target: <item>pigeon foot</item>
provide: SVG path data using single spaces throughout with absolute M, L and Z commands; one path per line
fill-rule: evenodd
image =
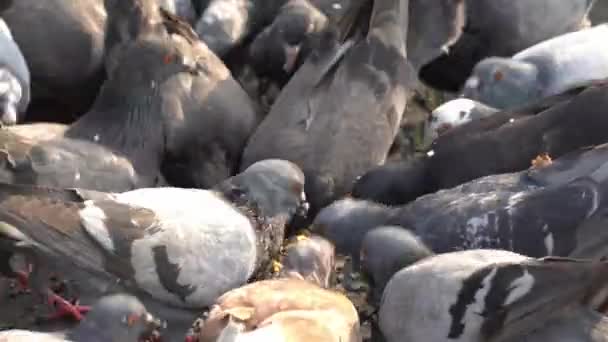
M 48 304 L 55 307 L 56 312 L 47 319 L 54 320 L 61 319 L 66 317 L 70 317 L 78 321 L 83 320 L 83 315 L 90 311 L 90 306 L 81 306 L 76 302 L 74 305 L 67 300 L 49 290 L 48 299 Z

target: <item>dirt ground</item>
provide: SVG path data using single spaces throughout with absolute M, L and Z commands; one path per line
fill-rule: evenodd
M 13 295 L 14 291 L 11 287 L 12 282 L 5 278 L 0 277 L 0 330 L 17 329 L 24 329 L 40 331 L 64 331 L 73 328 L 77 323 L 69 321 L 46 322 L 41 318 L 50 314 L 50 308 L 32 294 L 25 294 Z M 380 342 L 371 339 L 371 323 L 369 319 L 373 310 L 365 300 L 366 296 L 364 292 L 351 292 L 347 291 L 341 286 L 343 259 L 338 257 L 337 266 L 337 275 L 338 283 L 336 289 L 346 295 L 358 309 L 361 319 L 361 331 L 364 342 Z M 88 299 L 83 298 L 83 302 L 88 303 L 93 302 L 93 298 Z

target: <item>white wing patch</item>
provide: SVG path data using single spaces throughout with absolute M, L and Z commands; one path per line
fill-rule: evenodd
M 86 231 L 105 249 L 111 252 L 115 250 L 114 244 L 107 227 L 105 224 L 107 217 L 102 209 L 96 206 L 93 201 L 84 201 L 85 208 L 81 209 L 79 212 L 81 223 Z
M 530 292 L 530 291 L 534 285 L 535 281 L 534 277 L 526 270 L 524 270 L 524 274 L 520 277 L 516 279 L 511 283 L 509 287 L 511 290 L 508 296 L 505 300 L 504 305 L 509 305 L 517 300 L 521 298 L 525 295 Z
M 472 100 L 464 98 L 460 98 L 445 103 L 435 109 L 431 114 L 431 120 L 430 127 L 432 138 L 436 138 L 441 133 L 440 131 L 442 127 L 451 127 L 451 128 L 459 126 L 472 120 L 471 113 L 476 106 L 476 102 Z
M 141 288 L 156 298 L 175 305 L 185 307 L 201 307 L 210 305 L 224 292 L 244 284 L 254 272 L 257 255 L 255 231 L 249 219 L 227 202 L 223 200 L 213 191 L 194 189 L 166 188 L 148 188 L 135 190 L 117 195 L 117 202 L 146 208 L 154 211 L 159 223 L 145 238 L 134 241 L 131 247 L 132 263 L 135 273 L 135 280 Z M 180 286 L 191 286 L 195 290 L 182 301 L 176 294 L 167 291 L 161 283 L 156 267 L 153 251 L 154 247 L 165 247 L 170 263 L 178 266 L 179 274 L 176 281 Z

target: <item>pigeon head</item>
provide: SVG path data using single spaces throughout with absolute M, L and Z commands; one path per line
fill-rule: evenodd
M 271 68 L 280 67 L 280 71 L 286 74 L 291 74 L 302 60 L 301 55 L 305 53 L 306 45 L 305 43 L 309 36 L 319 31 L 324 27 L 327 20 L 325 16 L 313 6 L 309 4 L 294 4 L 296 5 L 286 7 L 282 13 L 277 16 L 273 23 L 257 36 L 250 48 L 250 57 L 256 68 L 273 74 L 278 70 L 265 70 Z
M 70 333 L 69 337 L 76 341 L 92 341 L 98 336 L 101 340 L 111 342 L 124 342 L 131 341 L 135 342 L 152 336 L 159 329 L 163 327 L 163 323 L 151 315 L 137 298 L 129 295 L 119 294 L 106 296 L 98 301 L 77 328 Z
M 368 201 L 347 198 L 342 200 L 337 201 L 321 210 L 314 220 L 311 229 L 314 232 L 326 238 L 334 244 L 338 253 L 342 254 L 346 254 L 358 257 L 361 243 L 365 234 L 368 231 L 383 224 L 388 218 L 388 207 Z
M 363 239 L 360 256 L 362 274 L 367 280 L 370 290 L 368 301 L 374 305 L 378 305 L 385 287 L 388 282 L 393 275 L 402 269 L 420 260 L 434 254 L 410 231 L 398 226 L 386 226 L 376 228 L 367 233 Z
M 158 4 L 155 0 L 105 0 L 105 7 L 108 14 L 106 25 L 105 45 L 106 49 L 106 72 L 111 73 L 116 65 L 124 45 L 134 41 L 141 36 L 148 34 L 163 34 L 164 30 Z
M 215 188 L 225 195 L 229 200 L 238 204 L 253 204 L 261 217 L 272 218 L 279 218 L 287 221 L 296 214 L 304 216 L 308 209 L 308 205 L 304 191 L 304 175 L 300 168 L 292 162 L 276 159 L 269 159 L 254 163 L 241 173 L 222 182 Z
M 0 68 L 0 122 L 4 125 L 15 125 L 19 120 L 19 112 L 25 112 L 25 108 L 20 105 L 23 93 L 21 85 L 17 78 L 7 68 Z
M 499 109 L 505 109 L 525 104 L 537 98 L 542 95 L 542 90 L 538 80 L 539 73 L 538 68 L 533 64 L 508 58 L 492 57 L 479 62 L 475 67 L 471 76 L 466 82 L 463 91 L 464 97 L 475 100 Z
M 296 236 L 296 241 L 288 244 L 285 248 L 285 253 L 281 260 L 281 274 L 286 277 L 293 277 L 310 281 L 324 288 L 329 288 L 332 284 L 334 276 L 335 256 L 335 249 L 332 243 L 322 237 L 315 235 L 308 237 L 300 236 Z
M 102 93 L 111 92 L 112 96 L 119 98 L 123 96 L 132 97 L 133 92 L 143 88 L 147 91 L 151 88 L 156 88 L 159 84 L 176 75 L 188 73 L 193 74 L 197 73 L 198 66 L 192 46 L 185 42 L 164 37 L 158 37 L 148 36 L 126 46 L 122 49 L 120 60 L 102 88 Z
M 462 98 L 460 99 L 452 100 L 438 107 L 431 113 L 430 122 L 430 129 L 433 140 L 434 139 L 452 128 L 463 124 L 470 121 L 472 112 L 475 107 L 475 102 L 469 99 Z

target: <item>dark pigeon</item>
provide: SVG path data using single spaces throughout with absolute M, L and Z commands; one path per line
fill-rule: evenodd
M 433 144 L 427 154 L 416 158 L 411 161 L 390 166 L 385 165 L 369 172 L 370 177 L 364 176 L 360 179 L 361 185 L 356 197 L 361 198 L 382 198 L 385 203 L 393 205 L 407 203 L 425 194 L 456 186 L 483 176 L 520 171 L 529 168 L 531 160 L 544 153 L 555 159 L 580 148 L 606 143 L 607 139 L 608 120 L 602 108 L 608 105 L 608 83 L 602 81 L 590 86 L 582 87 L 557 95 L 515 109 L 498 112 L 488 117 L 473 121 L 454 128 L 441 135 Z M 393 187 L 402 189 L 399 193 L 400 199 L 394 196 L 388 191 Z M 387 176 L 385 180 L 372 174 Z M 374 184 L 378 184 L 375 189 L 369 187 Z M 356 183 L 355 190 L 360 186 Z M 406 173 L 400 174 L 400 169 Z
M 487 176 L 456 187 L 424 196 L 409 204 L 398 207 L 388 207 L 370 202 L 350 199 L 341 200 L 323 209 L 315 219 L 312 229 L 334 243 L 338 252 L 357 256 L 364 234 L 380 225 L 397 225 L 410 230 L 435 253 L 442 253 L 458 250 L 482 248 L 503 249 L 534 257 L 553 255 L 558 256 L 567 256 L 579 247 L 588 233 L 582 227 L 594 215 L 603 212 L 607 186 L 608 166 L 607 162 L 608 144 L 594 148 L 577 151 L 558 159 L 548 166 L 534 167 L 527 171 L 516 173 Z
M 387 342 L 428 340 L 437 342 L 460 341 L 522 341 L 531 342 L 554 341 L 558 342 L 577 341 L 607 341 L 608 322 L 599 311 L 606 302 L 606 287 L 608 263 L 604 261 L 561 258 L 550 258 L 534 259 L 510 252 L 497 250 L 472 250 L 442 254 L 425 259 L 397 273 L 386 287 L 379 313 L 379 326 Z
M 84 0 L 80 1 L 64 0 L 52 0 L 41 2 L 34 0 L 12 1 L 2 12 L 2 17 L 10 29 L 16 42 L 24 56 L 30 71 L 32 100 L 27 119 L 42 119 L 69 122 L 87 110 L 94 100 L 104 77 L 102 66 L 104 55 L 104 30 L 106 14 L 102 0 Z
M 428 164 L 426 160 L 422 158 L 413 158 L 405 161 L 390 162 L 372 169 L 356 180 L 351 194 L 353 198 L 362 199 L 387 205 L 400 205 L 405 204 L 413 200 L 422 194 L 432 192 L 427 168 Z

